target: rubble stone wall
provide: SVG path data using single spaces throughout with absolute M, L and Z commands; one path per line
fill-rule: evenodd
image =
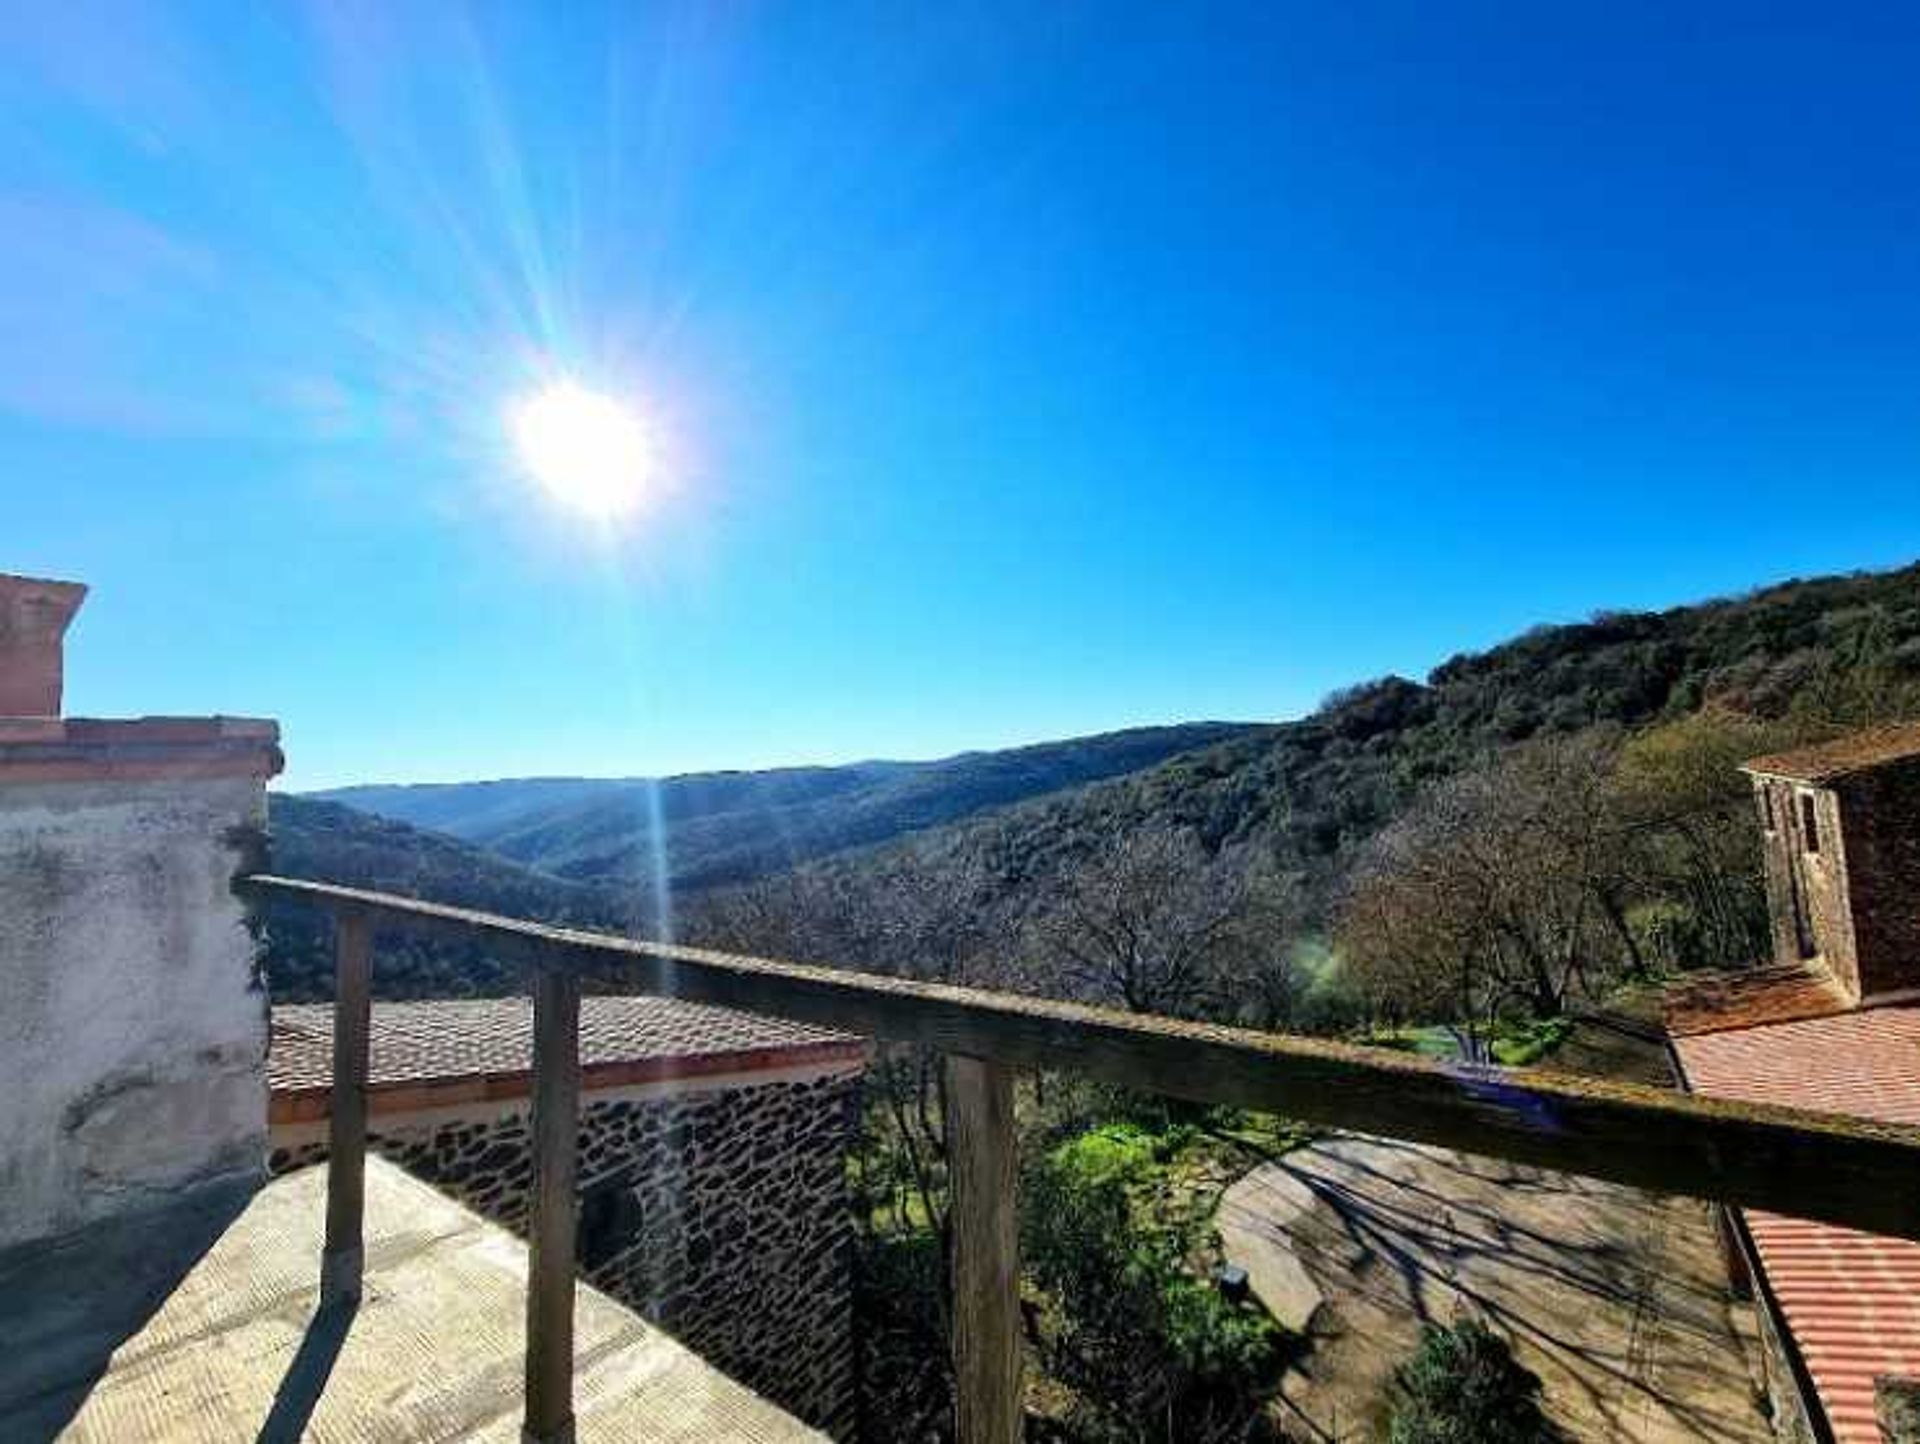
M 579 1248 L 583 1276 L 661 1326 L 707 1360 L 809 1423 L 845 1439 L 853 1430 L 852 1231 L 844 1159 L 856 1118 L 858 1071 L 843 1069 L 786 1081 L 584 1093 L 579 1141 Z M 524 1235 L 532 1166 L 525 1099 L 420 1115 L 373 1115 L 369 1139 L 377 1151 L 487 1216 Z M 325 1122 L 276 1128 L 271 1166 L 276 1173 L 325 1158 Z

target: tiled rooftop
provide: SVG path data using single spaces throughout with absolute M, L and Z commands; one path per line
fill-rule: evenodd
M 1743 771 L 1813 784 L 1828 783 L 1852 773 L 1907 758 L 1920 757 L 1920 723 L 1902 723 L 1866 729 L 1835 740 L 1747 761 L 1743 766 Z
M 646 1075 L 677 1076 L 857 1056 L 865 1044 L 848 1034 L 679 999 L 636 996 L 588 996 L 581 1000 L 579 1037 L 584 1086 L 593 1086 L 596 1074 L 618 1073 L 622 1082 Z M 527 998 L 375 1003 L 372 1009 L 369 1079 L 372 1088 L 471 1078 L 525 1079 L 531 1072 L 532 1006 Z M 324 1005 L 281 1005 L 273 1008 L 269 1079 L 274 1095 L 323 1091 L 330 1087 L 333 1009 Z
M 1814 1382 L 1839 1444 L 1880 1444 L 1874 1410 L 1874 1378 L 1881 1374 L 1920 1375 L 1920 1244 L 1750 1210 L 1744 1215 L 1761 1263 Z M 1676 1038 L 1675 1047 L 1689 1083 L 1698 1093 L 1742 1101 L 1788 1105 L 1897 1123 L 1920 1124 L 1920 1008 L 1889 1007 Z

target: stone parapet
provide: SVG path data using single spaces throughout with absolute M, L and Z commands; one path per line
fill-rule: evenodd
M 40 782 L 139 781 L 231 777 L 266 779 L 278 774 L 283 765 L 278 725 L 270 720 L 234 717 L 106 719 L 0 716 L 0 785 Z
M 195 1191 L 259 1177 L 266 1150 L 266 1008 L 254 938 L 232 884 L 266 818 L 262 772 L 171 771 L 133 780 L 111 773 L 21 774 L 0 763 L 0 1197 L 0 1249 L 62 1235 L 96 1221 L 169 1206 Z

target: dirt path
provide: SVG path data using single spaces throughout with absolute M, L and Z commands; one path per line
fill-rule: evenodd
M 1773 1435 L 1755 1407 L 1753 1383 L 1738 1330 L 1751 1327 L 1749 1315 L 1726 1300 L 1725 1277 L 1707 1206 L 1611 1185 L 1408 1144 L 1344 1136 L 1314 1144 L 1260 1168 L 1227 1190 L 1217 1219 L 1229 1259 L 1247 1268 L 1259 1295 L 1285 1323 L 1306 1333 L 1312 1345 L 1286 1376 L 1279 1408 L 1290 1434 L 1308 1441 L 1363 1441 L 1383 1437 L 1391 1370 L 1413 1349 L 1422 1323 L 1477 1313 L 1508 1336 L 1520 1361 L 1541 1378 L 1547 1412 L 1572 1440 L 1668 1444 L 1701 1440 L 1767 1444 Z M 1655 1079 L 1664 1071 L 1657 1045 L 1583 1025 L 1562 1061 L 1594 1061 L 1596 1070 Z

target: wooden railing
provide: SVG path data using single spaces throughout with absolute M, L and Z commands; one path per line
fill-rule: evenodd
M 628 986 L 936 1048 L 945 1055 L 953 1238 L 954 1358 L 961 1444 L 1013 1444 L 1021 1435 L 1012 1074 L 1020 1068 L 1059 1069 L 1199 1102 L 1249 1106 L 1305 1121 L 1920 1240 L 1920 1129 L 1534 1071 L 1452 1065 L 1362 1046 L 1144 1017 L 1048 1000 L 744 957 L 561 928 L 332 885 L 261 875 L 241 883 L 253 898 L 304 901 L 334 914 L 338 963 L 329 1194 L 323 1282 L 328 1298 L 356 1296 L 360 1285 L 369 980 L 374 931 L 401 929 L 483 940 L 491 951 L 532 968 L 534 1007 L 534 1191 L 531 1206 L 525 1437 L 546 1444 L 572 1439 L 572 1326 L 579 993 L 583 975 L 617 976 Z

